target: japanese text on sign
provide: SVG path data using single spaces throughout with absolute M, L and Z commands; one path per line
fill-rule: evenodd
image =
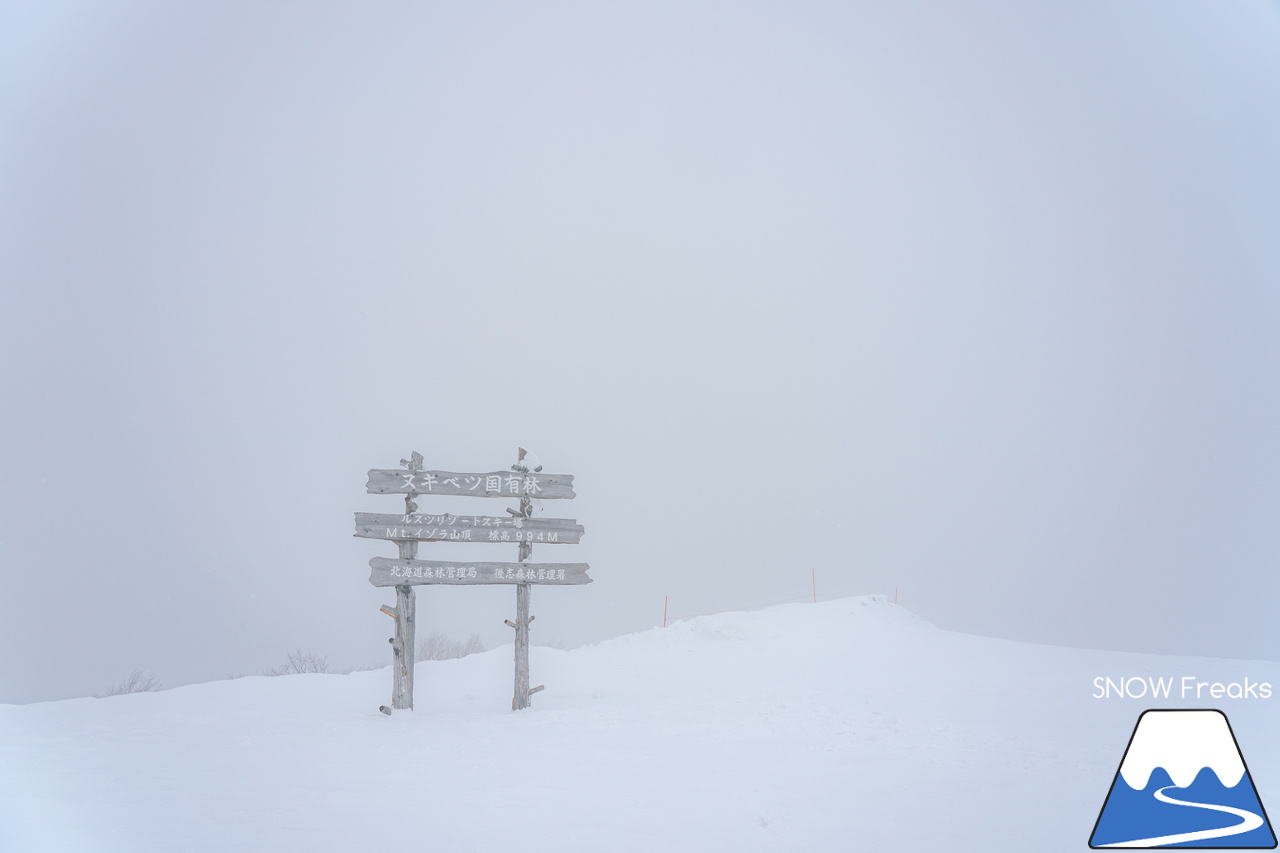
M 463 579 L 478 577 L 478 568 L 474 566 L 411 566 L 393 565 L 387 568 L 391 576 L 398 578 L 418 578 Z M 566 570 L 518 566 L 493 569 L 490 578 L 497 580 L 566 580 Z
M 447 486 L 455 490 L 472 491 L 478 494 L 501 494 L 523 496 L 537 496 L 542 490 L 537 477 L 531 474 L 511 475 L 490 474 L 486 475 L 461 475 L 439 478 L 431 472 L 397 472 L 403 480 L 402 486 L 403 490 L 423 494 L 430 494 L 438 486 Z

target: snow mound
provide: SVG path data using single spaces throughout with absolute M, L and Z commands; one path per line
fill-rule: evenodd
M 1083 846 L 1141 708 L 1090 699 L 1095 676 L 1148 671 L 1280 682 L 1280 666 L 1255 662 L 1207 661 L 1056 648 L 964 635 L 936 628 L 879 595 L 700 617 L 571 651 L 531 648 L 531 683 L 547 685 L 528 711 L 510 712 L 514 657 L 511 645 L 462 659 L 417 664 L 415 711 L 379 714 L 390 695 L 390 672 L 248 678 L 108 699 L 0 707 L 0 851 L 120 853 L 157 850 L 346 853 L 393 834 L 413 847 L 441 851 L 704 851 L 1059 850 Z M 1266 704 L 1232 711 L 1232 725 L 1268 731 Z M 1260 780 L 1280 777 L 1280 756 L 1250 752 L 1250 766 Z
M 867 595 L 812 604 L 785 604 L 753 611 L 736 611 L 693 617 L 672 622 L 667 628 L 656 628 L 606 641 L 600 645 L 604 647 L 640 643 L 663 644 L 677 638 L 748 641 L 784 641 L 801 645 L 816 637 L 847 631 L 883 629 L 898 626 L 933 629 L 932 624 L 902 607 L 888 601 L 885 595 Z

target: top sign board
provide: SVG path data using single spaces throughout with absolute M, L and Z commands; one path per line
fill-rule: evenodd
M 373 469 L 368 472 L 367 492 L 373 494 L 401 493 L 431 495 L 552 499 L 561 498 L 571 499 L 576 496 L 572 489 L 573 475 L 509 471 L 481 473 L 457 473 L 442 471 L 420 471 L 385 469 Z

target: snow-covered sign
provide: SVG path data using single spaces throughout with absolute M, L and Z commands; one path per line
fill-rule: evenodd
M 510 543 L 531 542 L 537 544 L 577 544 L 584 532 L 584 527 L 572 519 L 507 517 L 417 513 L 405 515 L 369 513 L 355 513 L 355 536 L 374 539 L 399 540 Z
M 542 499 L 574 499 L 573 475 L 535 472 L 504 471 L 480 473 L 460 473 L 431 470 L 417 470 L 374 469 L 368 472 L 367 492 L 380 494 L 399 493 L 486 497 L 528 497 Z
M 572 519 L 533 518 L 535 499 L 574 498 L 572 474 L 548 474 L 522 447 L 510 471 L 467 474 L 423 469 L 424 456 L 414 451 L 409 460 L 400 460 L 404 470 L 370 469 L 366 491 L 375 494 L 404 494 L 404 514 L 355 513 L 356 537 L 395 541 L 399 550 L 399 559 L 376 557 L 370 560 L 371 584 L 396 589 L 397 605 L 381 609 L 395 619 L 395 635 L 390 639 L 393 651 L 393 696 L 391 708 L 381 707 L 388 715 L 392 709 L 412 709 L 415 624 L 415 585 L 516 585 L 517 621 L 505 623 L 515 630 L 515 690 L 513 711 L 529 706 L 529 696 L 544 687 L 529 688 L 528 668 L 530 587 L 534 585 L 556 586 L 590 584 L 586 563 L 529 563 L 533 544 L 577 544 L 584 528 Z M 518 562 L 459 562 L 417 560 L 418 542 L 476 542 L 518 545 Z M 519 509 L 507 508 L 508 517 L 420 513 L 415 498 L 430 495 L 488 497 L 519 499 Z
M 370 562 L 372 570 L 370 582 L 377 587 L 432 584 L 456 585 L 471 584 L 515 584 L 566 585 L 591 583 L 591 578 L 587 577 L 588 564 L 576 563 L 450 562 L 373 558 Z

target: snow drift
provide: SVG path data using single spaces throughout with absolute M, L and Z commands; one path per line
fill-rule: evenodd
M 512 647 L 459 659 L 418 664 L 415 711 L 382 716 L 391 686 L 388 671 L 239 679 L 154 693 L 0 708 L 0 851 L 350 851 L 404 846 L 435 851 L 740 851 L 1083 850 L 1142 704 L 1091 699 L 1092 679 L 1103 673 L 1192 672 L 1217 678 L 1280 678 L 1277 664 L 1148 656 L 1039 646 L 941 631 L 878 595 L 694 619 L 567 652 L 538 647 L 531 649 L 532 684 L 547 684 L 528 711 L 511 713 Z M 1229 710 L 1237 733 L 1250 738 L 1249 762 L 1264 801 L 1280 779 L 1269 701 Z

